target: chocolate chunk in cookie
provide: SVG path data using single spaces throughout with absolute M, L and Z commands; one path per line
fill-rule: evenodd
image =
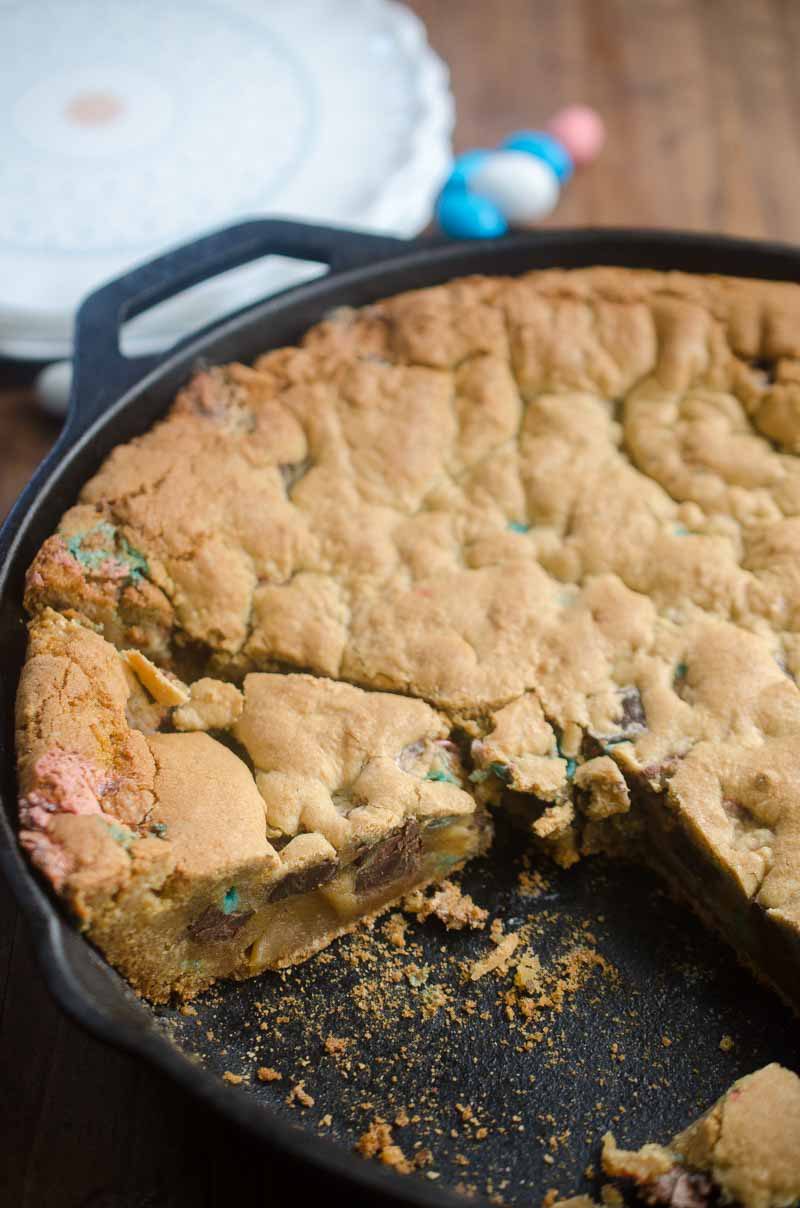
M 298 894 L 309 892 L 325 884 L 332 879 L 338 869 L 338 862 L 332 858 L 300 869 L 289 873 L 268 890 L 267 901 L 276 902 Z
M 357 892 L 368 892 L 412 874 L 419 865 L 422 852 L 422 844 L 420 827 L 414 818 L 408 820 L 402 827 L 377 844 L 360 857 L 355 886 Z

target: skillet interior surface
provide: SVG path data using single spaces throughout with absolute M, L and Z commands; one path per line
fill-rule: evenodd
M 345 1178 L 367 1196 L 442 1204 L 454 1187 L 527 1204 L 555 1185 L 566 1195 L 595 1185 L 585 1171 L 608 1127 L 625 1145 L 666 1138 L 712 1102 L 733 1079 L 773 1059 L 800 1068 L 800 1039 L 791 1013 L 738 966 L 730 951 L 668 897 L 650 873 L 595 859 L 565 873 L 527 860 L 502 826 L 490 855 L 467 869 L 462 886 L 510 930 L 521 929 L 544 969 L 540 1006 L 529 1019 L 521 1015 L 511 972 L 469 981 L 467 968 L 492 948 L 486 931 L 446 933 L 439 923 L 408 921 L 405 950 L 390 944 L 381 928 L 340 941 L 321 957 L 286 973 L 217 987 L 194 1003 L 191 1015 L 144 1005 L 74 932 L 20 857 L 14 836 L 13 697 L 24 652 L 21 580 L 35 550 L 112 446 L 142 432 L 160 415 L 197 361 L 248 360 L 265 349 L 294 341 L 333 306 L 357 304 L 471 272 L 516 273 L 535 267 L 611 264 L 786 279 L 800 278 L 800 254 L 792 249 L 710 238 L 653 233 L 580 231 L 543 233 L 494 243 L 394 250 L 391 243 L 330 231 L 325 259 L 359 266 L 276 297 L 187 342 L 126 389 L 131 370 L 86 356 L 86 331 L 71 424 L 54 457 L 44 466 L 3 530 L 0 569 L 2 665 L 2 864 L 28 919 L 47 982 L 66 1011 L 102 1038 L 143 1055 L 281 1155 L 308 1170 Z M 392 1130 L 407 1159 L 421 1153 L 418 1171 L 404 1178 L 353 1155 L 353 1145 L 372 1122 L 404 1120 Z M 281 1072 L 281 1081 L 260 1082 L 254 1072 L 263 1065 Z M 225 1071 L 244 1081 L 233 1086 L 219 1079 Z M 292 224 L 262 223 L 266 227 L 310 231 Z M 395 251 L 386 264 L 368 262 Z M 303 1094 L 285 1099 L 301 1081 Z M 106 319 L 116 335 L 116 311 Z

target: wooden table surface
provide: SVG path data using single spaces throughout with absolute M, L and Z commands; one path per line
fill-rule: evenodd
M 456 149 L 492 144 L 513 128 L 538 124 L 560 105 L 579 100 L 596 105 L 606 118 L 610 135 L 603 157 L 571 183 L 552 221 L 555 225 L 606 224 L 669 226 L 800 241 L 800 2 L 791 0 L 414 0 L 411 5 L 427 23 L 432 44 L 450 64 L 457 107 Z M 157 1075 L 88 1038 L 53 1007 L 29 953 L 25 929 L 4 886 L 0 887 L 0 1203 L 26 1208 L 151 1208 L 216 1205 L 242 1190 L 266 1204 L 277 1201 L 269 1169 L 259 1153 Z M 57 434 L 56 424 L 36 412 L 23 370 L 0 366 L 0 515 L 5 511 Z

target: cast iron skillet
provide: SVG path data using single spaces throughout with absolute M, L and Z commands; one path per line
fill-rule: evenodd
M 421 1204 L 464 1202 L 450 1189 L 461 1179 L 481 1193 L 494 1190 L 510 1201 L 530 1203 L 553 1183 L 566 1193 L 588 1186 L 582 1171 L 601 1132 L 611 1123 L 626 1144 L 669 1136 L 738 1076 L 771 1059 L 800 1064 L 796 1027 L 787 1011 L 645 873 L 589 861 L 567 874 L 548 872 L 547 891 L 532 899 L 519 893 L 520 854 L 502 834 L 491 855 L 468 872 L 464 886 L 513 925 L 530 918 L 542 925 L 533 945 L 546 965 L 574 946 L 576 929 L 590 927 L 589 943 L 613 964 L 617 974 L 540 1019 L 538 1042 L 510 1027 L 491 977 L 474 988 L 479 1009 L 455 1033 L 441 1010 L 428 1019 L 391 1017 L 386 1028 L 354 1004 L 353 987 L 361 974 L 345 961 L 309 962 L 283 982 L 270 975 L 242 985 L 225 985 L 199 1002 L 197 1021 L 141 1003 L 75 931 L 21 855 L 15 837 L 13 700 L 24 651 L 23 575 L 37 548 L 112 447 L 148 429 L 198 362 L 248 361 L 263 350 L 295 341 L 328 311 L 472 273 L 513 274 L 536 268 L 602 264 L 800 280 L 800 251 L 784 246 L 689 234 L 614 230 L 548 231 L 486 243 L 427 245 L 271 219 L 239 224 L 171 252 L 102 288 L 87 299 L 77 316 L 74 388 L 64 432 L 12 510 L 0 534 L 0 656 L 2 683 L 0 861 L 28 925 L 46 982 L 64 1011 L 96 1036 L 147 1060 L 252 1135 L 307 1179 L 346 1181 L 350 1198 Z M 328 263 L 332 273 L 259 303 L 188 339 L 163 356 L 126 360 L 118 345 L 120 323 L 200 281 L 269 253 Z M 403 1177 L 352 1154 L 353 1140 L 374 1115 L 391 1117 L 401 1095 L 423 1118 L 396 1136 L 410 1153 L 415 1138 L 434 1149 L 434 1179 Z M 277 1007 L 288 993 L 314 1004 L 314 1032 L 290 1019 L 266 1056 L 288 1073 L 284 1084 L 233 1089 L 219 1080 L 220 1071 L 248 1069 L 257 1002 Z M 325 1031 L 355 1038 L 360 1064 L 347 1080 L 321 1052 Z M 453 970 L 438 969 L 443 933 L 430 924 L 415 933 L 437 981 L 459 980 Z M 301 1113 L 283 1104 L 288 1083 L 304 1073 L 317 1107 Z M 486 936 L 447 936 L 448 950 L 469 960 L 487 950 Z M 225 1040 L 226 1054 L 208 1045 L 203 1066 L 185 1055 L 198 1050 L 207 1023 Z M 456 1103 L 472 1105 L 489 1126 L 485 1140 L 463 1125 Z M 335 1117 L 327 1137 L 316 1137 L 314 1127 L 327 1110 Z M 725 1033 L 735 1040 L 732 1051 L 719 1049 Z

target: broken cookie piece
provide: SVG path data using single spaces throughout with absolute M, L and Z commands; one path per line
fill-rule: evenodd
M 678 1135 L 666 1146 L 647 1144 L 637 1151 L 619 1150 L 611 1134 L 606 1135 L 603 1146 L 603 1169 L 608 1175 L 633 1181 L 638 1194 L 649 1204 L 678 1208 L 704 1208 L 713 1203 L 736 1204 L 743 1208 L 788 1208 L 800 1198 L 800 1080 L 794 1073 L 774 1063 L 738 1080 L 707 1113 Z
M 190 697 L 189 689 L 173 674 L 157 666 L 140 651 L 133 649 L 121 651 L 121 657 L 149 694 L 158 704 L 169 707 L 173 707 L 186 704 Z
M 179 703 L 172 716 L 173 725 L 180 731 L 203 731 L 228 729 L 240 718 L 243 707 L 243 695 L 235 685 L 212 678 L 201 678 L 190 685 L 186 698 Z

